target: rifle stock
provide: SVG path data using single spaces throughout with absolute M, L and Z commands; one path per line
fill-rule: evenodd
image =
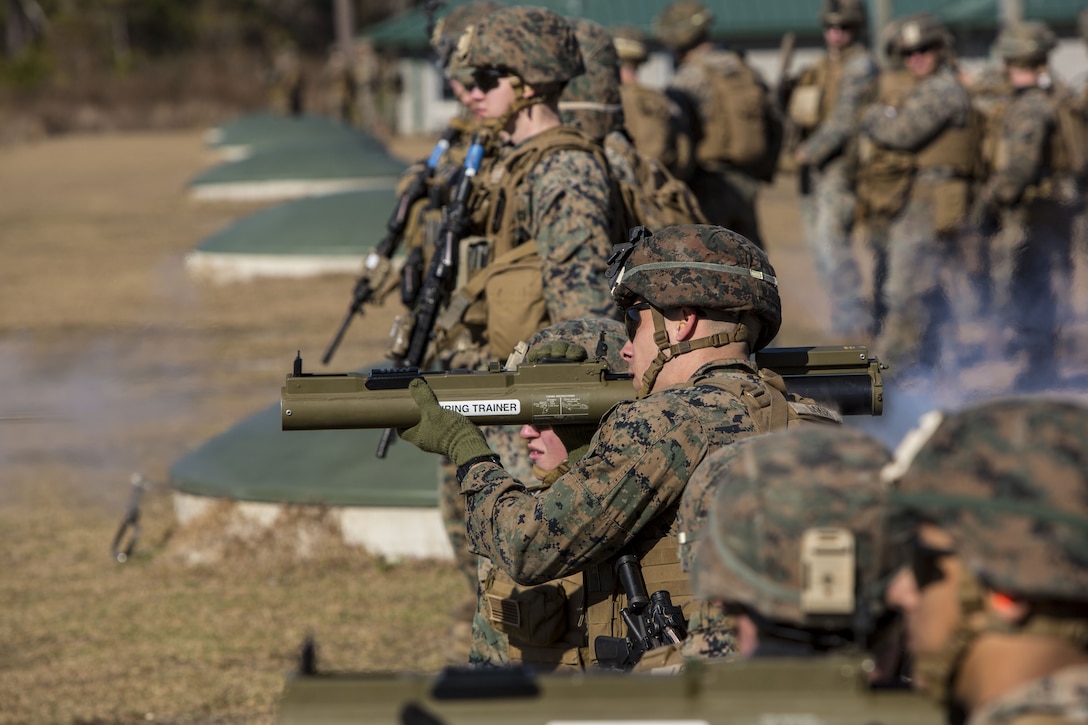
M 412 426 L 419 421 L 419 411 L 408 390 L 409 382 L 418 376 L 428 381 L 443 406 L 454 408 L 479 424 L 525 424 L 544 425 L 597 423 L 617 402 L 633 399 L 636 391 L 630 374 L 610 372 L 603 360 L 569 363 L 523 364 L 510 371 L 493 362 L 489 371 L 422 371 L 414 367 L 331 374 L 303 373 L 298 359 L 293 373 L 288 375 L 281 392 L 282 430 L 397 428 Z M 756 353 L 756 363 L 782 374 L 789 390 L 830 406 L 845 415 L 881 415 L 883 408 L 882 365 L 861 346 L 773 348 Z

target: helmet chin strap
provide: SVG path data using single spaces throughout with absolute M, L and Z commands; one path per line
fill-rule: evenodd
M 509 109 L 502 115 L 485 123 L 496 131 L 505 130 L 510 121 L 522 110 L 543 102 L 543 97 L 539 95 L 525 96 L 524 91 L 532 87 L 526 84 L 517 76 L 510 76 L 511 89 L 517 94 Z
M 748 325 L 744 321 L 750 316 L 744 315 L 733 331 L 719 333 L 695 340 L 687 340 L 672 344 L 665 328 L 665 318 L 657 308 L 651 306 L 650 310 L 654 325 L 654 333 L 653 338 L 658 350 L 658 354 L 647 369 L 642 378 L 641 385 L 636 395 L 636 399 L 641 399 L 650 394 L 658 376 L 666 363 L 678 356 L 696 350 L 711 347 L 719 347 L 738 342 L 750 342 L 753 336 Z

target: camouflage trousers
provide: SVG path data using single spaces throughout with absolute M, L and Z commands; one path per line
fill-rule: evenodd
M 735 170 L 713 171 L 700 168 L 696 170 L 689 184 L 710 224 L 722 226 L 741 234 L 762 248 L 763 243 L 757 216 L 757 199 L 759 182 L 752 177 Z
M 886 240 L 873 240 L 874 270 L 878 275 L 883 271 L 884 279 L 874 281 L 874 288 L 883 288 L 878 294 L 886 306 L 886 313 L 877 344 L 881 359 L 890 363 L 892 375 L 936 368 L 939 364 L 944 334 L 948 332 L 950 286 L 947 259 L 952 240 L 949 236 L 938 234 L 933 225 L 934 211 L 932 199 L 912 197 L 889 224 Z
M 1020 208 L 1004 211 L 1001 216 L 1001 228 L 991 250 L 996 305 L 1000 315 L 1009 322 L 1013 334 L 1009 352 L 1024 355 L 1027 372 L 1036 380 L 1055 373 L 1056 351 L 1062 329 L 1073 322 L 1074 313 L 1071 301 L 1073 286 L 1073 227 L 1079 210 L 1074 205 L 1045 200 L 1038 200 Z
M 871 314 L 862 297 L 861 273 L 853 251 L 852 240 L 856 206 L 856 199 L 842 163 L 834 161 L 821 172 L 812 172 L 812 193 L 801 195 L 801 214 L 808 248 L 821 283 L 829 295 L 831 306 L 832 333 L 836 335 L 853 335 L 868 332 L 871 326 Z

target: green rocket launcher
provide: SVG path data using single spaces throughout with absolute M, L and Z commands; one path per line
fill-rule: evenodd
M 303 374 L 301 358 L 296 358 L 293 374 L 288 375 L 281 393 L 282 430 L 362 429 L 403 428 L 418 423 L 419 411 L 408 390 L 409 382 L 419 376 L 427 381 L 444 407 L 454 409 L 481 425 L 531 424 L 535 425 L 596 424 L 614 404 L 634 398 L 636 391 L 630 374 L 609 371 L 604 360 L 564 363 L 522 364 L 506 370 L 496 361 L 485 371 L 421 371 L 415 368 L 377 369 L 364 373 Z M 843 415 L 880 415 L 883 409 L 882 364 L 862 346 L 768 348 L 755 355 L 756 364 L 782 375 L 790 392 L 811 398 Z

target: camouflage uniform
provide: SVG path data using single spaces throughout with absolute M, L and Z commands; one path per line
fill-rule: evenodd
M 678 105 L 661 90 L 633 81 L 625 81 L 619 86 L 626 129 L 636 147 L 642 155 L 654 159 L 663 165 L 678 179 L 687 180 L 693 171 L 693 145 L 690 128 Z M 635 27 L 622 27 L 613 29 L 613 39 L 619 61 L 634 72 L 649 56 L 643 33 Z
M 682 550 L 682 560 L 689 562 L 695 592 L 712 616 L 692 623 L 682 651 L 690 658 L 705 659 L 729 654 L 734 628 L 732 613 L 739 607 L 758 616 L 760 633 L 755 656 L 770 654 L 804 656 L 827 651 L 866 651 L 879 634 L 875 626 L 886 610 L 882 592 L 888 576 L 899 567 L 911 529 L 903 521 L 890 518 L 886 504 L 888 488 L 879 477 L 892 456 L 881 442 L 851 427 L 813 426 L 749 439 L 710 454 L 692 476 L 681 507 L 681 522 L 694 544 Z M 821 580 L 821 587 L 806 588 L 809 560 L 802 539 L 808 531 L 844 528 L 851 536 L 853 565 L 846 581 Z M 808 599 L 831 583 L 839 603 Z
M 705 222 L 698 201 L 683 182 L 671 176 L 661 164 L 636 147 L 625 128 L 625 112 L 620 101 L 619 60 L 612 38 L 600 24 L 584 19 L 571 19 L 582 52 L 587 72 L 574 80 L 564 89 L 559 105 L 563 122 L 584 132 L 603 147 L 611 176 L 618 184 L 624 201 L 626 225 L 630 227 L 641 225 L 655 231 L 669 225 Z
M 1034 681 L 998 698 L 971 716 L 968 725 L 1028 725 L 1034 717 L 1042 716 L 1049 725 L 1088 723 L 1088 665 L 1069 667 Z
M 979 594 L 961 585 L 959 621 L 942 654 L 916 663 L 931 672 L 930 694 L 958 714 L 970 707 L 954 701 L 948 683 L 955 682 L 977 637 L 998 633 L 1005 642 L 1046 639 L 1066 643 L 1079 652 L 1088 648 L 1088 489 L 1088 408 L 1078 402 L 1023 396 L 984 402 L 949 415 L 935 413 L 922 420 L 912 454 L 902 455 L 904 472 L 896 483 L 894 498 L 898 508 L 918 521 L 936 525 L 952 536 L 955 552 L 966 566 L 964 577 L 1030 605 L 1032 615 L 1014 624 L 987 615 Z M 970 725 L 997 723 L 1088 723 L 1088 667 L 1083 663 L 1063 666 L 1038 679 L 1000 693 L 998 697 L 967 713 Z M 977 671 L 971 676 L 985 686 L 985 674 Z
M 519 583 L 531 584 L 582 572 L 586 573 L 588 645 L 596 633 L 621 637 L 618 607 L 622 596 L 612 574 L 611 559 L 626 547 L 641 559 L 648 590 L 669 589 L 678 605 L 690 600 L 677 557 L 675 515 L 683 488 L 695 467 L 709 451 L 757 432 L 750 408 L 738 391 L 771 392 L 748 359 L 724 359 L 700 367 L 687 383 L 646 394 L 653 381 L 644 382 L 642 399 L 616 405 L 605 418 L 587 453 L 546 490 L 533 494 L 499 465 L 480 464 L 469 469 L 461 486 L 467 497 L 469 537 L 475 547 Z M 747 339 L 758 350 L 776 334 L 780 321 L 778 296 L 772 269 L 761 251 L 741 236 L 715 226 L 670 227 L 652 236 L 641 236 L 621 249 L 611 271 L 616 299 L 626 306 L 638 295 L 665 309 L 681 304 L 736 310 L 744 321 L 735 332 L 736 339 Z M 712 337 L 690 343 L 696 348 L 727 344 Z M 663 271 L 642 267 L 665 259 Z M 655 309 L 655 327 L 662 323 Z
M 991 252 L 996 300 L 1003 317 L 1011 321 L 1014 351 L 1025 354 L 1024 381 L 1045 383 L 1047 378 L 1056 375 L 1054 352 L 1063 320 L 1060 310 L 1072 291 L 1071 272 L 1073 268 L 1072 243 L 1074 221 L 1083 202 L 1071 169 L 1061 167 L 1057 148 L 1062 142 L 1056 112 L 1059 91 L 1052 87 L 1015 88 L 998 130 L 991 173 L 980 191 L 978 203 L 998 216 L 1000 230 Z M 1042 23 L 1026 23 L 1002 33 L 997 42 L 997 50 L 1008 63 L 1036 63 L 1041 70 L 1051 49 L 1056 45 L 1056 38 Z
M 888 271 L 883 289 L 876 289 L 875 296 L 885 295 L 887 314 L 879 340 L 883 356 L 898 370 L 935 366 L 939 363 L 941 331 L 948 323 L 949 291 L 956 283 L 949 275 L 962 275 L 962 265 L 952 263 L 953 239 L 967 213 L 967 166 L 977 156 L 976 140 L 970 139 L 972 114 L 968 94 L 947 62 L 942 62 L 932 74 L 920 79 L 899 108 L 879 104 L 864 111 L 860 123 L 863 158 L 866 142 L 882 150 L 908 153 L 914 160 L 903 171 L 910 184 L 901 208 L 890 220 L 885 251 L 877 243 L 875 269 Z M 932 16 L 924 15 L 900 23 L 900 37 L 915 38 L 914 44 L 900 40 L 898 45 L 905 54 L 911 47 L 946 43 L 944 29 Z
M 809 189 L 802 188 L 801 210 L 809 248 L 818 274 L 831 299 L 833 331 L 838 334 L 851 334 L 869 330 L 871 315 L 862 298 L 861 274 L 852 247 L 852 232 L 856 215 L 853 170 L 850 151 L 861 109 L 874 99 L 878 72 L 874 57 L 856 38 L 864 29 L 864 5 L 844 3 L 834 0 L 824 4 L 823 22 L 844 24 L 853 28 L 855 42 L 833 54 L 829 54 L 816 65 L 801 75 L 791 95 L 791 118 L 806 136 L 797 149 L 808 167 Z M 811 116 L 801 119 L 798 106 L 805 97 L 807 88 L 818 89 L 819 101 Z
M 473 623 L 469 665 L 479 668 L 505 667 L 517 664 L 529 665 L 538 671 L 560 669 L 583 669 L 586 663 L 580 649 L 586 639 L 582 611 L 584 604 L 583 582 L 581 573 L 535 586 L 520 586 L 485 557 L 480 557 L 480 594 Z M 529 361 L 534 361 L 534 355 L 545 353 L 552 344 L 560 341 L 581 347 L 592 356 L 604 356 L 612 370 L 620 371 L 627 367 L 620 353 L 626 341 L 623 325 L 615 320 L 597 318 L 564 322 L 544 329 L 527 341 Z M 538 482 L 525 485 L 528 491 L 544 490 L 586 453 L 597 425 L 575 426 L 555 426 L 555 431 L 564 444 L 569 457 L 554 470 L 533 469 L 533 476 Z M 511 608 L 519 613 L 517 617 L 510 617 Z
M 709 45 L 707 31 L 713 21 L 713 14 L 697 0 L 676 0 L 654 21 L 659 37 L 677 56 L 678 66 L 666 92 L 690 118 L 695 140 L 695 169 L 688 182 L 709 222 L 736 231 L 758 245 L 763 245 L 756 208 L 760 182 L 751 170 L 727 156 L 728 151 L 719 146 L 709 132 L 711 128 L 727 123 L 726 119 L 740 114 L 735 96 L 728 97 L 717 88 L 713 78 L 735 79 L 744 84 L 763 83 L 737 52 L 715 49 Z

